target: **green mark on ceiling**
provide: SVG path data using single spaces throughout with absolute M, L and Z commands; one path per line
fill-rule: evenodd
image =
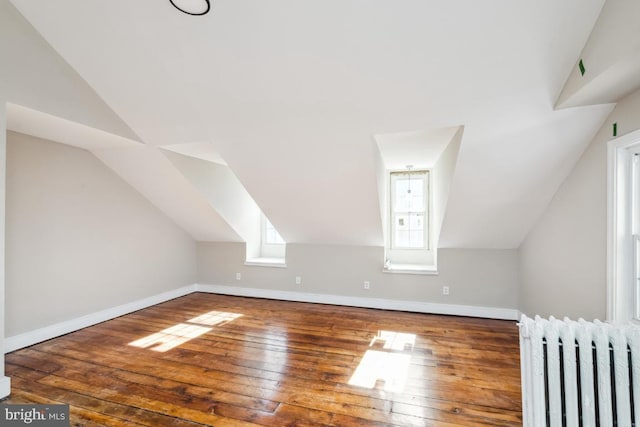
M 612 128 L 612 132 L 614 137 L 618 136 L 617 135 L 617 122 L 615 123 L 613 123 Z
M 581 75 L 584 75 L 585 73 L 585 69 L 582 58 L 580 59 L 578 64 Z

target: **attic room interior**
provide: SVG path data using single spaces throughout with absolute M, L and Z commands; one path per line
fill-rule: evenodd
M 640 51 L 640 2 L 629 0 L 581 0 L 521 2 L 502 0 L 387 0 L 259 1 L 237 0 L 0 0 L 0 175 L 3 272 L 0 283 L 0 405 L 7 410 L 34 404 L 67 411 L 62 425 L 231 426 L 489 426 L 590 425 L 588 419 L 639 419 L 640 339 L 634 324 L 640 317 Z M 570 373 L 600 345 L 594 337 L 581 343 L 578 323 L 594 334 L 613 328 L 601 356 L 592 356 L 595 376 L 623 357 L 628 377 L 611 368 L 613 394 L 574 391 Z

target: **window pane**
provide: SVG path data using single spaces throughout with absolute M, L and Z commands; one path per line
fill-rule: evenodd
M 410 214 L 401 214 L 395 215 L 394 228 L 394 243 L 396 247 L 405 248 L 425 248 L 425 215 L 421 213 L 420 214 L 412 213 Z
M 395 235 L 395 243 L 397 247 L 410 247 L 410 232 L 407 230 L 396 230 Z
M 424 223 L 424 214 L 410 214 L 410 236 L 409 247 L 415 248 L 419 248 L 424 247 L 424 238 L 425 234 Z
M 408 176 L 405 178 L 396 178 L 395 182 L 393 207 L 394 205 L 394 212 L 422 212 L 425 210 L 424 201 L 424 182 L 421 176 L 416 176 L 409 180 Z
M 635 284 L 636 288 L 635 293 L 636 300 L 635 305 L 635 315 L 636 319 L 640 318 L 640 236 L 636 235 L 635 238 L 635 278 L 636 282 Z
M 282 238 L 272 224 L 265 218 L 265 228 L 264 232 L 265 244 L 286 244 Z
M 413 230 L 420 231 L 424 231 L 424 215 L 420 213 L 412 213 L 409 218 L 410 220 L 410 228 Z
M 400 249 L 427 249 L 426 239 L 427 225 L 427 208 L 428 204 L 426 198 L 428 191 L 428 173 L 423 171 L 391 173 L 391 225 L 392 247 Z
M 632 169 L 631 183 L 632 195 L 631 212 L 632 230 L 634 241 L 635 262 L 634 263 L 635 295 L 635 315 L 636 319 L 640 319 L 640 158 L 638 154 L 632 156 Z
M 409 228 L 409 215 L 407 214 L 397 214 L 396 217 L 395 225 L 398 230 L 408 230 Z

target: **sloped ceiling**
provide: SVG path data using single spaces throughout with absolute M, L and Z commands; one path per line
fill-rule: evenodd
M 595 23 L 605 0 L 545 0 L 533 2 L 458 0 L 335 0 L 307 1 L 215 0 L 210 14 L 197 18 L 178 13 L 167 0 L 62 0 L 50 1 L 10 0 L 25 17 L 147 145 L 155 146 L 210 142 L 214 152 L 225 162 L 288 242 L 383 245 L 376 179 L 376 148 L 373 135 L 418 132 L 455 126 L 465 127 L 440 239 L 442 247 L 517 247 L 612 108 L 608 104 L 554 111 L 554 104 Z M 144 174 L 145 162 L 139 162 L 140 174 Z
M 119 175 L 197 241 L 243 241 L 232 227 L 209 202 L 206 197 L 187 181 L 158 148 L 142 144 L 134 140 L 22 106 L 9 103 L 6 106 L 7 129 L 88 150 Z M 207 153 L 206 149 L 199 152 Z
M 259 258 L 261 210 L 227 166 L 189 156 L 166 151 L 165 155 L 171 162 L 209 202 L 214 209 L 220 214 L 249 247 L 247 249 L 248 258 Z
M 604 6 L 596 24 L 580 56 L 584 69 L 584 74 L 575 66 L 558 99 L 557 106 L 563 108 L 611 102 L 615 102 L 630 93 L 640 88 L 640 26 L 637 21 L 640 14 L 640 2 L 631 0 L 610 0 Z
M 139 142 L 88 126 L 18 105 L 9 102 L 6 106 L 7 122 L 8 129 L 18 132 L 63 143 L 90 151 L 99 149 L 112 148 L 129 148 L 141 146 Z
M 71 123 L 78 123 L 101 132 L 112 133 L 131 140 L 140 142 L 135 134 L 105 103 L 65 60 L 59 56 L 22 16 L 8 0 L 0 0 L 0 98 L 2 103 L 0 110 L 4 110 L 5 102 L 28 107 L 32 110 L 46 113 Z M 23 127 L 27 120 L 22 120 Z

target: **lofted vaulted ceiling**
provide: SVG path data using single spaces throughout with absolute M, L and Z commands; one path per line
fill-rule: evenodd
M 376 177 L 376 135 L 422 135 L 435 129 L 465 126 L 440 237 L 440 247 L 514 248 L 519 245 L 613 107 L 607 103 L 555 110 L 556 102 L 599 16 L 604 0 L 547 0 L 524 2 L 505 0 L 273 0 L 213 0 L 210 14 L 197 18 L 176 12 L 168 0 L 11 0 L 18 10 L 149 148 L 162 147 L 226 164 L 288 242 L 381 245 L 383 241 Z M 145 180 L 165 182 L 169 179 L 137 150 L 136 157 L 123 160 L 127 166 L 117 166 L 121 153 L 101 153 L 114 167 Z M 189 222 L 189 216 L 173 212 L 171 216 Z

